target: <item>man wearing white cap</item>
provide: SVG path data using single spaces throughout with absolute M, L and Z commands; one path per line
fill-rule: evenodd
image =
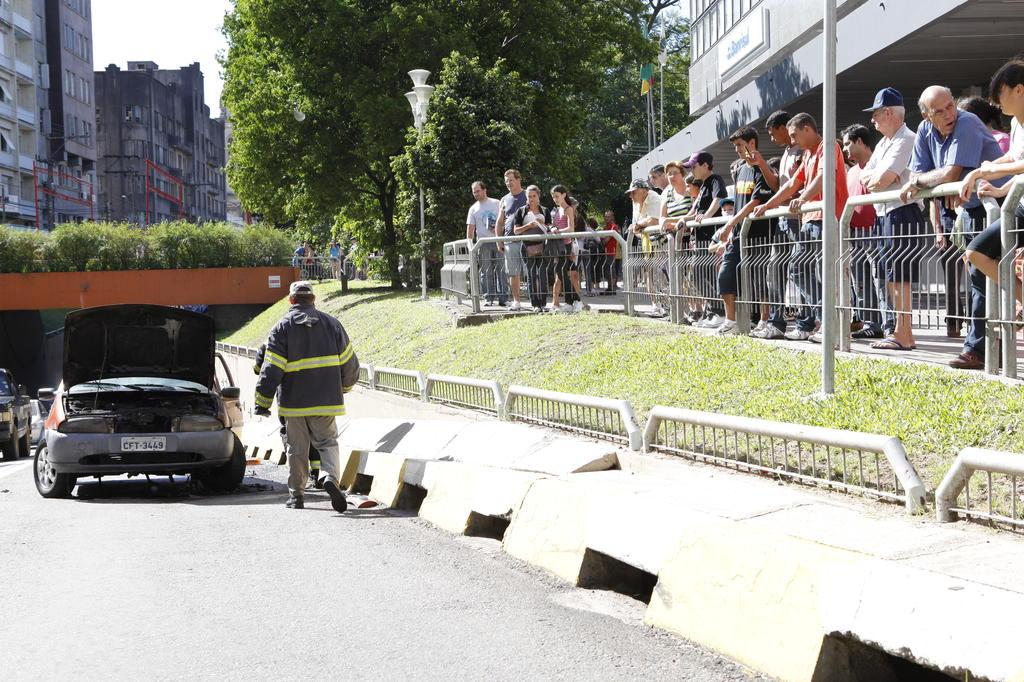
M 304 508 L 303 494 L 309 472 L 309 448 L 311 444 L 320 454 L 322 469 L 326 475 L 324 490 L 330 495 L 333 508 L 340 513 L 347 509 L 346 497 L 339 487 L 340 469 L 336 417 L 345 414 L 344 394 L 352 390 L 358 379 L 359 363 L 345 329 L 335 317 L 314 308 L 315 297 L 311 283 L 300 281 L 291 283 L 289 292 L 290 309 L 269 333 L 266 353 L 255 394 L 256 414 L 267 415 L 277 393 L 279 415 L 285 419 L 289 471 L 287 508 Z

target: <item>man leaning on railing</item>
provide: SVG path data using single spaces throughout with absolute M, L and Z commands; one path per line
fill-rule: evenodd
M 910 179 L 901 190 L 900 199 L 905 203 L 910 201 L 923 189 L 961 180 L 964 175 L 987 161 L 994 161 L 1004 155 L 985 125 L 975 115 L 957 110 L 951 91 L 943 86 L 934 85 L 925 89 L 918 102 L 924 120 L 918 128 L 910 168 Z M 947 264 L 946 287 L 947 309 L 947 335 L 959 336 L 960 326 L 957 302 L 959 290 L 957 255 L 959 251 L 949 243 L 956 221 L 955 198 L 940 202 L 933 202 L 933 215 L 938 214 L 933 224 L 936 234 L 936 247 L 944 250 Z M 985 312 L 985 294 L 973 291 L 969 297 L 971 318 L 969 332 L 960 355 L 949 362 L 950 366 L 962 369 L 984 369 Z M 976 196 L 964 204 L 973 225 L 967 228 L 970 237 L 985 220 L 985 210 Z

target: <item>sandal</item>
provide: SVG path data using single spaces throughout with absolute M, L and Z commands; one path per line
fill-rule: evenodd
M 898 341 L 893 337 L 888 337 L 884 339 L 870 344 L 870 347 L 874 349 L 888 350 L 907 351 L 916 350 L 916 345 L 905 346 Z

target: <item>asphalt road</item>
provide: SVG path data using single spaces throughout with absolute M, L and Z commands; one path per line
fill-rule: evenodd
M 451 536 L 412 516 L 367 508 L 336 515 L 324 494 L 308 494 L 305 511 L 285 509 L 284 469 L 268 466 L 251 469 L 242 492 L 208 498 L 190 494 L 184 478 L 150 487 L 143 478 L 82 484 L 73 500 L 44 500 L 36 494 L 28 461 L 0 465 L 0 676 L 4 679 L 297 679 L 428 679 L 747 680 L 752 674 L 731 661 L 642 624 L 642 604 L 620 595 L 575 589 L 502 553 L 497 541 Z

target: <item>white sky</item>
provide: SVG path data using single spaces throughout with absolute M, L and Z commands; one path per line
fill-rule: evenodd
M 206 92 L 205 99 L 213 117 L 219 115 L 222 83 L 219 65 L 216 60 L 218 53 L 226 50 L 226 42 L 220 32 L 223 17 L 231 5 L 228 0 L 92 0 L 94 69 L 100 71 L 112 63 L 124 69 L 128 61 L 154 61 L 163 69 L 175 69 L 198 61 L 203 72 Z

